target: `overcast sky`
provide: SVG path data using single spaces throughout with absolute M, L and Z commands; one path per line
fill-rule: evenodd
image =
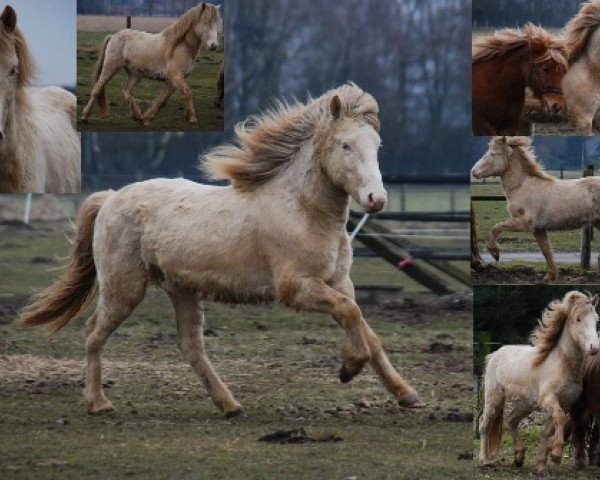
M 51 85 L 74 86 L 76 82 L 76 0 L 6 0 L 0 3 L 0 10 L 7 4 L 11 5 L 17 13 L 17 24 L 23 33 L 36 61 L 39 68 L 39 74 L 36 84 L 42 86 Z

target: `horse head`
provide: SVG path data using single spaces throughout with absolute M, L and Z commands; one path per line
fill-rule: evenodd
M 17 51 L 15 35 L 17 18 L 16 13 L 12 7 L 6 6 L 0 18 L 0 52 L 0 147 L 4 141 L 5 130 L 7 119 L 11 116 L 18 83 L 19 71 L 19 57 Z
M 526 69 L 526 75 L 527 83 L 533 92 L 534 96 L 542 102 L 543 107 L 547 112 L 554 113 L 559 113 L 564 109 L 565 105 L 562 89 L 562 81 L 567 69 L 567 51 L 564 45 L 547 37 L 532 36 L 529 41 L 530 61 Z
M 526 137 L 509 137 L 503 136 L 501 137 L 494 137 L 489 144 L 488 150 L 484 155 L 471 169 L 471 174 L 474 178 L 478 179 L 496 176 L 501 176 L 506 170 L 508 165 L 507 161 L 512 153 L 512 149 L 517 146 L 530 145 L 530 139 Z
M 571 292 L 566 296 L 569 307 L 568 309 L 569 317 L 567 321 L 568 329 L 572 339 L 581 349 L 585 353 L 591 355 L 596 355 L 600 349 L 600 342 L 598 337 L 597 326 L 599 318 L 596 309 L 598 302 L 598 295 L 584 294 L 580 292 Z
M 205 2 L 200 5 L 200 12 L 198 16 L 199 21 L 194 25 L 194 31 L 197 38 L 200 39 L 202 45 L 206 50 L 213 51 L 217 50 L 219 45 L 218 34 L 222 28 L 222 21 L 220 13 L 220 5 L 216 6 Z
M 378 161 L 378 151 L 381 144 L 381 140 L 374 122 L 370 121 L 363 115 L 345 111 L 340 96 L 334 95 L 331 99 L 329 105 L 331 114 L 330 129 L 324 149 L 328 153 L 322 161 L 321 167 L 332 182 L 351 196 L 363 208 L 366 213 L 373 213 L 381 211 L 387 202 L 387 193 L 384 187 Z

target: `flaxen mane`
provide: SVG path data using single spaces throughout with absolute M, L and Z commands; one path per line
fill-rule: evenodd
M 202 21 L 208 24 L 212 24 L 216 22 L 220 25 L 221 21 L 221 17 L 219 9 L 215 6 L 208 3 L 204 2 L 187 11 L 174 23 L 162 31 L 167 43 L 167 52 L 168 56 L 172 56 L 173 52 L 177 45 L 183 41 L 189 30 Z
M 513 53 L 524 47 L 534 45 L 538 48 L 543 47 L 544 53 L 536 57 L 535 62 L 538 63 L 552 60 L 562 69 L 566 71 L 568 66 L 567 57 L 567 50 L 564 44 L 559 40 L 554 37 L 543 28 L 536 26 L 531 23 L 528 23 L 521 29 L 506 28 L 496 32 L 492 35 L 486 37 L 473 44 L 472 61 L 473 64 L 486 62 L 498 57 Z
M 535 356 L 533 362 L 533 367 L 538 367 L 543 363 L 557 344 L 560 338 L 567 320 L 571 316 L 580 316 L 584 311 L 594 308 L 591 295 L 587 295 L 577 291 L 573 291 L 566 294 L 562 301 L 552 301 L 545 310 L 539 323 L 531 335 L 530 339 L 536 350 Z
M 584 51 L 591 35 L 600 24 L 600 1 L 591 1 L 582 5 L 577 15 L 570 20 L 565 29 L 565 42 L 569 52 L 569 64 L 573 64 L 581 55 Z
M 0 37 L 0 51 L 8 51 L 12 49 L 15 49 L 18 59 L 18 63 L 17 84 L 19 88 L 27 86 L 34 80 L 36 72 L 36 67 L 35 62 L 30 52 L 24 37 L 18 27 L 15 27 L 15 31 L 11 33 L 4 31 Z
M 212 180 L 230 180 L 235 188 L 246 191 L 276 176 L 293 158 L 304 142 L 314 137 L 318 133 L 329 131 L 331 118 L 329 103 L 334 94 L 340 97 L 342 108 L 342 114 L 347 117 L 359 118 L 372 126 L 375 130 L 379 131 L 378 106 L 374 98 L 354 84 L 350 83 L 327 92 L 317 99 L 309 99 L 306 105 L 299 102 L 289 103 L 277 102 L 274 108 L 260 115 L 251 117 L 245 122 L 239 123 L 235 129 L 235 143 L 218 147 L 204 154 L 201 159 L 201 168 Z
M 515 148 L 515 152 L 519 155 L 522 167 L 527 174 L 534 176 L 543 180 L 548 180 L 553 181 L 557 179 L 543 170 L 543 166 L 538 163 L 534 152 L 531 146 L 531 137 L 507 137 L 507 144 Z

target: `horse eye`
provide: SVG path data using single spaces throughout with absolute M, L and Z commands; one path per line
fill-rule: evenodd
M 346 142 L 342 142 L 341 145 L 344 150 L 349 151 L 351 150 L 351 146 Z
M 10 75 L 11 77 L 15 75 L 16 74 L 18 70 L 17 66 L 16 66 L 12 67 L 12 68 L 9 73 L 9 77 Z
M 550 68 L 549 67 L 545 67 L 542 69 L 544 73 L 548 73 L 550 72 Z

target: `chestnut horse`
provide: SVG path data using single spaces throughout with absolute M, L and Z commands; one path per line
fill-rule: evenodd
M 590 420 L 594 419 L 595 423 L 593 428 L 588 451 L 589 465 L 600 465 L 600 460 L 598 440 L 598 426 L 600 422 L 600 358 L 594 357 L 585 359 L 583 367 L 583 388 L 581 396 L 573 406 L 571 410 L 571 414 L 573 426 L 573 437 L 576 449 L 575 457 L 578 468 L 584 468 L 586 464 L 585 454 L 586 438 L 586 432 L 590 423 Z
M 278 104 L 277 108 L 236 126 L 236 143 L 219 147 L 203 156 L 203 169 L 214 179 L 229 179 L 231 186 L 208 186 L 181 179 L 155 179 L 130 185 L 116 192 L 106 191 L 91 195 L 81 209 L 76 242 L 67 273 L 26 308 L 19 322 L 25 326 L 47 324 L 56 332 L 83 311 L 94 295 L 97 277 L 99 297 L 97 308 L 86 324 L 87 369 L 85 395 L 88 412 L 95 413 L 113 409 L 102 390 L 100 356 L 108 337 L 137 307 L 151 282 L 165 290 L 174 304 L 179 347 L 205 385 L 215 404 L 229 417 L 241 413 L 241 406 L 213 369 L 204 350 L 199 300 L 205 298 L 242 303 L 277 300 L 293 308 L 330 314 L 347 333 L 351 341 L 342 348 L 341 382 L 348 382 L 369 362 L 401 406 L 423 407 L 416 393 L 394 369 L 383 349 L 381 341 L 366 322 L 354 298 L 354 287 L 349 275 L 352 258 L 351 243 L 346 229 L 351 196 L 368 213 L 380 212 L 387 200 L 377 159 L 380 144 L 378 106 L 374 98 L 353 84 L 346 84 L 304 104 Z
M 567 50 L 564 44 L 541 27 L 528 23 L 521 29 L 503 29 L 474 43 L 472 54 L 472 127 L 474 135 L 531 135 L 531 124 L 524 114 L 526 87 L 530 88 L 535 98 L 539 99 L 547 112 L 559 113 L 564 107 L 561 83 L 567 69 Z

